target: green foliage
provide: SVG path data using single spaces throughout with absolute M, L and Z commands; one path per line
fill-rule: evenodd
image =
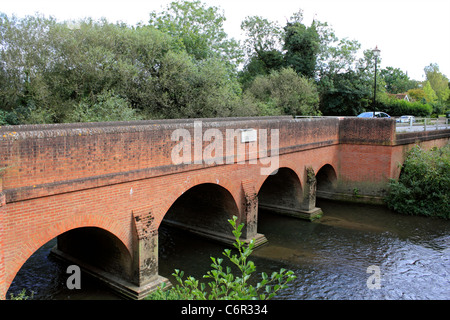
M 442 104 L 449 99 L 450 96 L 449 79 L 439 71 L 439 66 L 436 64 L 431 64 L 424 68 L 425 73 L 427 80 L 430 84 L 431 87 L 436 94 L 438 101 Z
M 278 272 L 273 272 L 269 277 L 264 271 L 261 275 L 263 279 L 254 286 L 249 283 L 250 278 L 256 270 L 256 266 L 252 261 L 248 259 L 253 251 L 254 244 L 252 239 L 248 246 L 240 240 L 241 232 L 244 224 L 236 225 L 237 216 L 227 221 L 233 226 L 233 233 L 235 240 L 234 246 L 237 250 L 237 254 L 230 249 L 224 249 L 223 254 L 234 268 L 238 270 L 238 275 L 233 274 L 231 267 L 223 264 L 223 258 L 215 258 L 211 257 L 212 262 L 211 269 L 202 277 L 209 280 L 208 284 L 203 283 L 191 276 L 183 279 L 184 273 L 176 268 L 174 274 L 178 284 L 164 292 L 164 285 L 158 288 L 157 292 L 151 294 L 147 299 L 152 300 L 259 300 L 267 300 L 272 298 L 281 290 L 286 288 L 289 282 L 296 278 L 292 271 L 282 269 Z
M 364 74 L 356 71 L 349 71 L 347 72 L 323 77 L 319 84 L 319 89 L 321 93 L 320 106 L 320 110 L 326 115 L 342 115 L 355 116 L 362 112 L 367 108 L 368 108 L 371 102 L 370 96 L 373 89 L 369 82 L 364 79 Z
M 411 115 L 418 117 L 428 117 L 432 114 L 433 110 L 433 106 L 429 104 L 423 103 L 419 101 L 411 102 L 405 100 L 397 99 L 393 97 L 386 97 L 378 102 L 380 110 L 384 111 L 392 116 Z
M 8 116 L 8 112 L 5 111 L 0 109 L 0 126 L 8 124 L 7 118 Z
M 356 40 L 338 39 L 328 24 L 314 20 L 309 27 L 303 24 L 303 11 L 293 14 L 284 27 L 258 16 L 244 18 L 241 27 L 247 37 L 242 45 L 224 32 L 224 12 L 215 6 L 210 7 L 200 1 L 179 0 L 171 3 L 160 12 L 151 12 L 149 22 L 133 27 L 120 23 L 111 23 L 103 19 L 96 21 L 90 18 L 64 23 L 38 15 L 19 18 L 0 14 L 0 125 L 141 119 L 275 115 L 318 115 L 317 98 L 321 115 L 356 115 L 370 106 L 373 95 L 374 58 L 371 50 L 365 50 L 363 59 L 356 58 L 360 45 Z M 408 91 L 417 101 L 432 104 L 434 114 L 442 114 L 449 105 L 448 98 L 450 91 L 447 78 L 440 73 L 437 65 L 433 64 L 425 68 L 427 79 L 422 88 Z M 380 94 L 386 89 L 390 92 L 409 88 L 414 82 L 398 69 L 387 67 L 378 78 L 376 92 Z M 416 115 L 425 115 L 424 107 L 415 106 L 416 113 L 404 112 Z M 396 112 L 406 108 L 395 103 L 388 106 Z M 245 52 L 247 60 L 242 70 L 238 69 Z M 287 73 L 287 69 L 295 70 L 299 78 Z M 287 80 L 292 80 L 292 88 L 288 88 Z
M 242 60 L 243 53 L 237 41 L 233 39 L 228 39 L 223 27 L 226 18 L 218 7 L 208 7 L 200 1 L 177 1 L 169 4 L 164 11 L 158 13 L 153 11 L 150 15 L 150 25 L 167 34 L 174 38 L 179 45 L 183 49 L 196 60 L 201 60 L 213 57 L 223 59 L 224 62 L 231 63 L 233 67 L 237 66 Z
M 285 65 L 283 53 L 280 51 L 282 47 L 282 38 L 283 34 L 282 29 L 277 23 L 270 21 L 259 16 L 245 17 L 241 25 L 241 29 L 243 30 L 246 37 L 244 41 L 244 46 L 248 59 L 242 72 L 240 72 L 239 76 L 244 90 L 247 89 L 254 79 L 259 75 L 268 75 L 271 71 L 280 69 Z
M 251 57 L 248 63 L 244 66 L 244 70 L 239 74 L 240 79 L 239 80 L 243 86 L 243 90 L 246 90 L 251 84 L 257 76 L 262 75 L 267 75 L 274 71 L 280 70 L 285 64 L 283 55 L 280 51 L 276 50 L 272 50 L 268 51 L 262 51 L 258 52 L 255 56 Z
M 66 122 L 90 122 L 113 121 L 124 121 L 139 120 L 141 119 L 136 110 L 130 107 L 126 99 L 124 99 L 116 95 L 111 91 L 99 94 L 93 102 L 87 101 L 82 101 L 74 106 L 70 113 L 65 117 Z
M 240 88 L 236 78 L 230 78 L 226 64 L 214 58 L 209 58 L 202 61 L 194 61 L 193 58 L 184 52 L 168 52 L 161 60 L 159 68 L 151 80 L 152 96 L 149 109 L 152 113 L 152 117 L 171 118 L 176 118 L 223 117 L 236 115 L 236 109 L 239 102 Z
M 87 19 L 72 23 L 60 23 L 39 16 L 20 19 L 0 15 L 0 34 L 2 39 L 0 73 L 0 122 L 5 124 L 48 123 L 58 122 L 126 120 L 145 118 L 173 118 L 235 116 L 248 114 L 239 103 L 241 89 L 228 58 L 224 58 L 229 49 L 219 24 L 215 29 L 214 24 L 224 20 L 213 20 L 218 13 L 197 5 L 188 15 L 201 15 L 206 25 L 200 35 L 214 37 L 207 46 L 212 53 L 198 59 L 179 44 L 178 39 L 151 26 L 128 27 L 122 24 L 112 24 L 105 20 L 95 21 Z M 167 21 L 159 19 L 160 23 Z
M 313 78 L 316 70 L 316 63 L 320 48 L 320 37 L 315 27 L 314 22 L 310 27 L 306 27 L 303 23 L 297 22 L 291 23 L 289 21 L 285 28 L 284 47 L 286 51 L 285 58 L 286 65 L 291 67 L 298 73 L 308 78 Z
M 402 172 L 398 181 L 392 180 L 390 183 L 390 188 L 386 200 L 389 208 L 401 213 L 415 215 L 433 216 L 448 219 L 450 218 L 450 145 L 447 145 L 441 149 L 435 148 L 429 151 L 425 151 L 418 146 L 415 147 L 409 151 L 406 157 L 405 162 L 402 168 Z
M 32 290 L 30 296 L 27 295 L 26 290 L 27 289 L 23 289 L 23 290 L 16 295 L 15 295 L 11 293 L 10 296 L 10 300 L 26 300 L 33 299 L 34 295 L 34 293 Z
M 408 75 L 398 68 L 388 67 L 380 71 L 381 76 L 386 84 L 386 92 L 394 94 L 400 93 L 404 93 L 411 89 L 417 88 L 418 82 L 414 80 L 409 79 Z
M 423 90 L 425 93 L 425 97 L 428 103 L 436 103 L 438 100 L 436 93 L 431 86 L 430 82 L 426 80 L 423 86 Z
M 251 57 L 261 52 L 277 50 L 281 48 L 282 36 L 282 28 L 275 22 L 270 21 L 260 16 L 253 16 L 249 17 L 246 17 L 241 24 L 241 29 L 243 30 L 246 37 L 244 41 L 244 46 L 247 56 Z
M 411 98 L 416 101 L 422 101 L 426 103 L 426 94 L 423 88 L 415 88 L 408 90 L 407 93 L 409 96 Z
M 272 71 L 268 76 L 259 76 L 255 78 L 250 87 L 246 90 L 245 95 L 257 105 L 262 115 L 319 115 L 318 107 L 319 99 L 317 89 L 313 82 L 298 74 L 292 68 L 284 68 L 278 71 Z

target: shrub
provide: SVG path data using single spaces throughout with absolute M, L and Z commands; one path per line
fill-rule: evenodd
M 0 109 L 0 126 L 5 125 L 9 124 L 8 123 L 7 119 L 8 115 L 8 112 L 5 111 Z
M 430 116 L 433 111 L 433 107 L 429 104 L 424 103 L 420 102 L 410 102 L 405 100 L 401 100 L 393 98 L 391 98 L 383 101 L 382 103 L 384 111 L 388 113 L 392 116 L 411 115 L 418 117 L 425 117 Z
M 15 296 L 12 292 L 10 295 L 10 300 L 29 300 L 33 299 L 34 295 L 34 293 L 32 290 L 30 296 L 27 295 L 26 290 L 27 289 L 23 289 L 23 290 L 16 295 Z
M 246 98 L 252 100 L 256 105 L 259 110 L 259 115 L 320 115 L 319 108 L 319 97 L 317 88 L 313 82 L 302 76 L 297 74 L 292 68 L 282 68 L 284 69 L 272 71 L 269 75 L 260 75 L 255 78 L 249 87 L 245 92 Z
M 262 272 L 262 281 L 253 286 L 248 283 L 251 276 L 256 270 L 254 263 L 247 259 L 253 251 L 254 244 L 252 240 L 247 247 L 240 239 L 241 233 L 244 224 L 237 225 L 236 221 L 237 217 L 234 216 L 233 219 L 228 220 L 232 226 L 235 239 L 234 245 L 239 254 L 232 254 L 232 249 L 224 249 L 223 254 L 240 272 L 240 276 L 235 276 L 232 272 L 231 267 L 222 265 L 223 259 L 210 257 L 213 263 L 211 265 L 212 269 L 205 274 L 203 278 L 212 280 L 208 283 L 209 289 L 207 290 L 205 283 L 200 283 L 194 277 L 190 276 L 183 280 L 184 272 L 176 269 L 173 275 L 179 284 L 165 291 L 164 283 L 158 290 L 147 297 L 148 300 L 258 300 L 267 300 L 272 298 L 281 290 L 287 287 L 288 283 L 296 278 L 292 271 L 281 269 L 280 272 L 273 272 L 270 277 L 266 273 Z
M 77 104 L 65 118 L 65 122 L 91 122 L 114 121 L 122 121 L 141 120 L 136 110 L 129 106 L 127 100 L 115 94 L 111 91 L 107 91 L 107 92 L 99 94 L 93 102 L 88 100 L 83 101 Z
M 398 181 L 391 180 L 390 187 L 386 200 L 388 207 L 398 212 L 413 215 L 420 215 L 441 217 L 446 219 L 450 218 L 450 145 L 447 145 L 440 149 L 436 148 L 426 152 L 417 146 L 409 151 L 402 169 L 402 172 Z

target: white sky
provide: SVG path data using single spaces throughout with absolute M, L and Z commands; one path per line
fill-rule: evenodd
M 381 52 L 381 69 L 390 66 L 403 70 L 413 79 L 424 80 L 424 67 L 432 63 L 437 63 L 442 73 L 450 78 L 450 1 L 446 0 L 298 0 L 201 0 L 205 4 L 217 6 L 224 10 L 226 18 L 225 29 L 229 36 L 242 40 L 240 25 L 246 16 L 259 15 L 269 20 L 276 21 L 283 26 L 289 17 L 300 9 L 304 10 L 304 23 L 309 25 L 315 14 L 319 21 L 326 22 L 333 27 L 338 37 L 357 40 L 364 49 L 372 49 L 377 45 Z M 161 11 L 172 0 L 6 0 L 0 0 L 0 12 L 21 17 L 38 12 L 47 16 L 53 16 L 60 21 L 89 17 L 96 19 L 104 17 L 111 22 L 122 21 L 131 25 L 141 22 L 147 23 L 150 11 Z

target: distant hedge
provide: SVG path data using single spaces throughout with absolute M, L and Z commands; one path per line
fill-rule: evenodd
M 418 117 L 427 117 L 431 115 L 433 111 L 433 107 L 429 104 L 424 103 L 420 102 L 410 102 L 405 100 L 393 99 L 389 99 L 379 103 L 383 106 L 380 109 L 392 116 L 410 115 Z

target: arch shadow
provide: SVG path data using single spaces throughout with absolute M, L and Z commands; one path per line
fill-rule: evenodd
M 258 200 L 259 208 L 266 209 L 278 207 L 283 208 L 300 209 L 303 198 L 302 187 L 299 177 L 295 171 L 286 167 L 282 167 L 274 174 L 267 176 L 267 177 L 262 184 L 258 192 Z
M 28 241 L 22 242 L 17 250 L 20 253 L 7 268 L 6 289 L 7 291 L 19 271 L 30 257 L 43 246 L 53 239 L 72 237 L 82 245 L 77 249 L 74 243 L 71 247 L 79 258 L 81 254 L 88 252 L 89 259 L 97 265 L 99 270 L 117 275 L 127 275 L 131 274 L 131 266 L 132 254 L 130 250 L 131 246 L 130 239 L 125 235 L 130 233 L 123 226 L 108 218 L 86 215 L 81 218 L 68 219 L 52 225 L 30 236 Z M 118 258 L 116 262 L 112 263 L 111 259 L 106 259 L 107 253 L 116 252 L 115 257 Z M 56 247 L 52 249 L 52 253 L 59 253 L 62 259 L 66 253 Z M 81 247 L 86 248 L 89 241 L 94 239 L 91 248 L 84 252 Z M 94 256 L 98 256 L 96 262 Z M 91 230 L 86 233 L 87 229 Z
M 240 217 L 239 209 L 233 196 L 226 188 L 220 185 L 212 183 L 201 183 L 190 188 L 175 200 L 162 219 L 162 223 L 174 227 L 189 231 L 198 235 L 222 242 L 231 243 L 234 239 L 232 232 L 232 228 L 228 221 L 233 216 Z
M 336 192 L 337 186 L 337 176 L 336 171 L 333 166 L 329 164 L 324 164 L 318 171 L 316 175 L 317 187 L 317 198 L 330 198 Z
M 32 276 L 41 279 L 40 283 L 51 285 L 51 281 L 56 281 L 60 283 L 58 286 L 65 285 L 65 281 L 68 277 L 64 266 L 75 264 L 88 272 L 93 269 L 118 279 L 130 279 L 132 276 L 132 257 L 126 245 L 115 235 L 110 231 L 97 227 L 91 227 L 77 227 L 64 232 L 56 236 L 35 249 L 23 262 L 15 273 L 8 286 L 8 291 L 16 280 L 22 283 L 26 280 L 28 270 L 24 270 L 28 261 L 32 260 L 39 250 L 49 250 L 44 253 L 49 256 L 42 262 L 44 266 L 31 265 L 35 272 L 41 272 L 42 274 Z M 29 290 L 36 291 L 32 286 Z M 43 268 L 49 268 L 49 267 L 53 268 L 49 270 Z M 55 260 L 59 261 L 57 264 Z M 66 290 L 62 288 L 61 291 Z

